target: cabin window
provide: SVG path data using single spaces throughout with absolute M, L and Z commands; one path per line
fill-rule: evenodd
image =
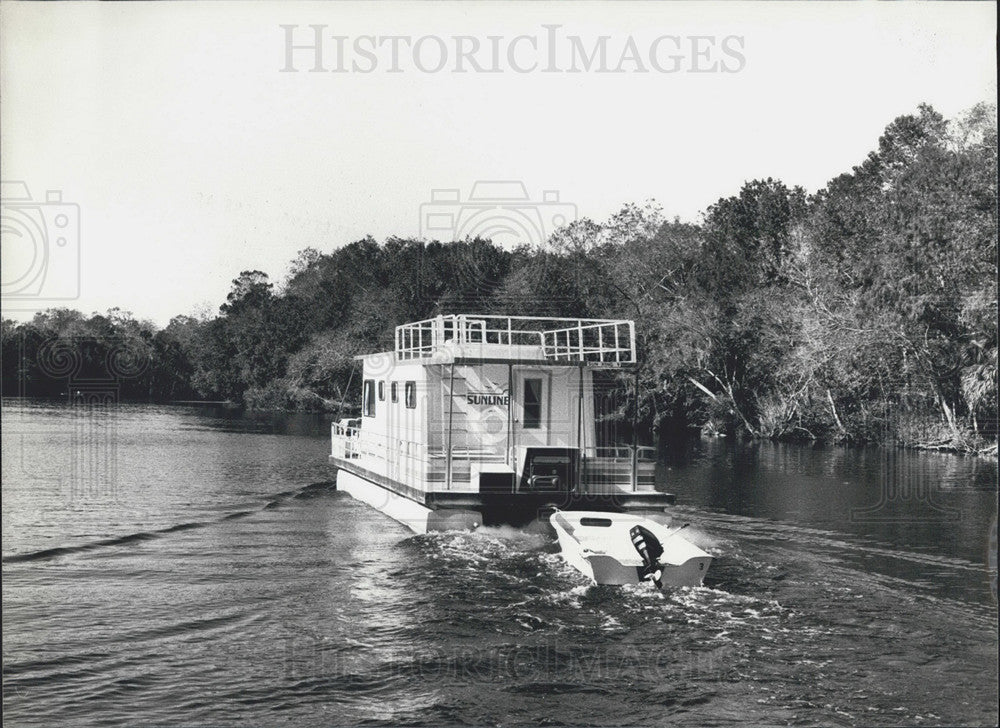
M 381 379 L 378 383 L 378 401 L 385 401 L 385 382 Z
M 523 398 L 523 427 L 526 429 L 539 429 L 541 426 L 542 414 L 542 379 L 538 378 L 524 379 Z
M 405 407 L 412 409 L 416 408 L 416 394 L 415 381 L 407 381 L 405 384 Z
M 391 403 L 398 403 L 398 389 L 397 382 L 390 382 L 390 391 Z
M 375 381 L 370 379 L 363 381 L 362 414 L 367 417 L 375 417 Z

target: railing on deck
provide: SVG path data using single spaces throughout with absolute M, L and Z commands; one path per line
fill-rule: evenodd
M 620 446 L 600 447 L 589 447 L 584 449 L 583 454 L 584 458 L 624 460 L 632 461 L 632 447 L 627 445 L 618 445 Z M 657 451 L 655 447 L 647 446 L 637 446 L 637 460 L 644 462 L 649 461 L 654 463 L 657 459 Z
M 642 446 L 636 447 L 634 458 L 632 446 L 622 446 L 584 448 L 581 460 L 581 480 L 585 493 L 599 493 L 620 490 L 634 492 L 655 490 L 655 471 L 657 452 L 654 447 Z M 633 464 L 636 472 L 633 478 Z
M 611 321 L 578 321 L 571 325 L 542 332 L 543 347 L 545 358 L 566 361 L 593 362 L 603 364 L 635 364 L 635 343 L 634 322 L 625 320 L 613 320 Z
M 358 418 L 333 423 L 331 429 L 331 454 L 334 458 L 357 461 L 364 467 L 384 463 L 386 475 L 413 487 L 430 490 L 467 489 L 475 487 L 471 480 L 471 463 L 502 463 L 506 461 L 505 453 L 492 450 L 453 447 L 450 456 L 452 467 L 448 467 L 449 454 L 445 447 L 429 448 L 423 443 L 367 433 L 362 430 Z M 636 452 L 636 478 L 632 477 L 633 456 L 631 446 L 592 447 L 584 449 L 581 459 L 581 486 L 586 493 L 610 492 L 615 490 L 640 491 L 653 490 L 656 449 L 651 447 L 639 447 Z M 446 479 L 450 470 L 451 482 Z
M 360 454 L 360 419 L 346 419 L 339 422 L 333 422 L 331 428 L 331 456 L 344 459 L 357 458 Z
M 497 354 L 512 359 L 523 358 L 526 346 L 535 349 L 541 358 L 553 361 L 577 362 L 609 366 L 636 364 L 636 354 L 634 322 L 625 320 L 582 319 L 460 314 L 443 316 L 397 326 L 395 334 L 395 354 L 397 361 L 432 358 L 450 343 L 457 346 L 486 345 Z
M 446 447 L 429 448 L 425 443 L 367 432 L 353 424 L 359 420 L 343 420 L 331 425 L 331 455 L 335 458 L 358 461 L 364 467 L 374 466 L 377 471 L 384 469 L 387 476 L 421 489 L 445 489 L 450 487 L 464 489 L 470 484 L 471 462 L 503 463 L 506 455 L 501 451 L 478 448 L 451 447 L 451 484 L 447 483 L 449 454 Z

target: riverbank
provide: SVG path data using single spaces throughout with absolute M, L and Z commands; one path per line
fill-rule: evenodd
M 913 442 L 897 439 L 873 439 L 869 440 L 831 437 L 823 438 L 798 434 L 786 434 L 768 437 L 748 435 L 733 423 L 725 431 L 712 426 L 686 428 L 680 433 L 696 433 L 706 439 L 726 439 L 744 442 L 750 441 L 843 447 L 847 448 L 876 446 L 885 448 L 970 456 L 996 462 L 998 458 L 998 444 L 996 440 L 989 442 L 972 436 L 963 440 L 948 439 L 934 442 Z M 306 400 L 314 406 L 250 406 L 229 400 L 176 400 L 154 401 L 135 399 L 114 400 L 114 404 L 145 405 L 171 405 L 206 408 L 216 408 L 232 415 L 270 419 L 292 416 L 322 417 L 327 422 L 360 415 L 360 406 L 338 406 L 317 396 Z M 60 405 L 73 402 L 72 398 L 64 395 L 60 397 L 37 397 L 31 398 L 3 397 L 4 402 L 30 401 Z M 640 426 L 639 442 L 650 443 L 658 439 L 650 426 Z M 663 435 L 667 438 L 686 438 L 688 434 Z M 620 419 L 619 424 L 627 428 L 627 423 Z M 630 434 L 622 440 L 631 442 Z M 88 404 L 84 399 L 80 404 Z

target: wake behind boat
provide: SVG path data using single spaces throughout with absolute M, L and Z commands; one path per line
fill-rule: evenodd
M 557 511 L 550 516 L 550 522 L 556 532 L 564 559 L 598 584 L 623 585 L 650 581 L 658 588 L 700 586 L 712 561 L 712 556 L 680 536 L 684 527 L 670 528 L 657 521 L 637 514 L 588 511 Z

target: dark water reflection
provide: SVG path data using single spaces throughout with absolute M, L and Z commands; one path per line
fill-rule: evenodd
M 698 440 L 665 449 L 659 484 L 678 493 L 677 517 L 692 524 L 687 533 L 717 557 L 705 587 L 661 595 L 639 588 L 592 587 L 562 561 L 550 539 L 513 528 L 419 536 L 335 490 L 326 464 L 327 424 L 322 416 L 249 415 L 219 408 L 121 406 L 97 412 L 23 401 L 3 410 L 3 717 L 9 725 L 317 725 L 566 724 L 581 725 L 995 725 L 997 617 L 988 568 L 987 533 L 996 510 L 996 465 L 969 458 L 913 453 Z
M 831 529 L 873 543 L 980 564 L 988 562 L 989 531 L 996 519 L 997 462 L 974 457 L 871 447 L 806 446 L 764 442 L 736 443 L 720 438 L 665 444 L 658 479 L 659 486 L 677 493 L 678 502 L 731 514 Z M 988 602 L 993 599 L 987 578 L 970 582 L 961 578 L 945 587 L 963 590 L 968 598 Z

